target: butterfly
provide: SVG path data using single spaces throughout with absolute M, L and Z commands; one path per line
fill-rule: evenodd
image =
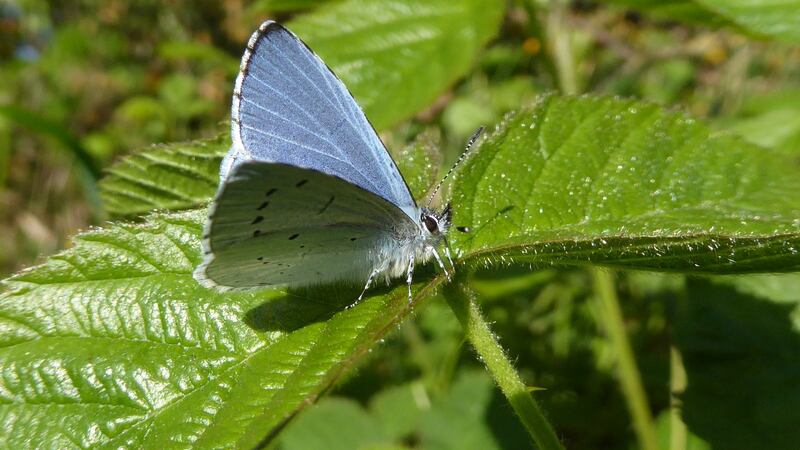
M 445 242 L 453 211 L 448 205 L 439 211 L 417 205 L 407 185 L 383 143 L 350 92 L 325 63 L 294 34 L 274 21 L 265 21 L 247 43 L 233 91 L 231 127 L 232 145 L 221 164 L 219 188 L 209 210 L 202 241 L 204 259 L 193 274 L 202 285 L 223 290 L 247 290 L 272 286 L 299 287 L 346 281 L 367 281 L 358 301 L 377 278 L 391 279 L 405 275 L 411 300 L 411 285 L 415 262 L 425 262 L 434 257 L 449 278 L 449 274 L 437 248 Z M 453 268 L 449 245 L 444 246 L 445 255 Z

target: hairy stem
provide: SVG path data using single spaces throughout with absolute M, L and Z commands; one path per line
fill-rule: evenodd
M 462 270 L 444 290 L 445 298 L 464 329 L 467 338 L 474 348 L 518 416 L 539 448 L 547 450 L 563 449 L 553 429 L 504 352 L 477 305 L 474 292 L 466 285 L 465 276 Z
M 634 428 L 641 448 L 645 450 L 655 450 L 659 449 L 653 420 L 634 355 L 626 332 L 613 278 L 610 271 L 600 268 L 594 268 L 593 272 L 596 295 L 600 303 L 602 324 L 616 353 L 618 376 L 625 399 L 633 419 Z

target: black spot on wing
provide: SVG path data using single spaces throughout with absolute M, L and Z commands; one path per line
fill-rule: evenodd
M 351 239 L 350 237 L 350 241 L 354 241 L 358 239 L 356 237 L 352 237 Z
M 253 236 L 254 238 L 259 236 L 261 234 L 261 230 L 256 230 L 253 232 Z
M 272 188 L 272 189 L 267 190 L 265 195 L 268 197 L 275 193 L 277 190 L 277 188 Z
M 256 209 L 258 210 L 262 210 L 269 205 L 269 201 L 265 201 Z
M 297 238 L 298 236 L 299 238 L 299 234 L 294 234 L 289 237 L 289 240 L 293 240 Z
M 256 224 L 264 220 L 263 216 L 259 215 L 251 222 L 252 225 Z
M 307 179 L 303 179 L 305 180 L 302 180 L 295 185 L 297 188 L 301 187 L 309 181 Z
M 318 213 L 318 215 L 321 214 L 323 214 L 330 206 L 333 202 L 335 198 L 335 196 L 331 195 L 331 196 L 324 206 L 321 209 Z

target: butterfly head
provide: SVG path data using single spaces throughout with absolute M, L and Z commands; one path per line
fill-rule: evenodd
M 438 242 L 444 236 L 451 224 L 452 216 L 452 208 L 448 203 L 443 210 L 439 212 L 426 208 L 422 208 L 420 214 L 420 227 L 427 240 Z

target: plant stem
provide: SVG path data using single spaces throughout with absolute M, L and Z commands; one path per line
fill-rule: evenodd
M 651 413 L 631 346 L 626 332 L 613 278 L 610 271 L 600 268 L 593 268 L 593 274 L 596 293 L 602 309 L 601 319 L 609 339 L 616 352 L 618 374 L 624 396 L 633 419 L 634 428 L 641 448 L 645 450 L 658 450 L 658 443 Z
M 546 22 L 547 42 L 562 94 L 575 94 L 579 93 L 578 81 L 571 33 L 566 22 L 567 6 L 563 0 L 550 0 Z
M 547 450 L 563 449 L 553 429 L 504 352 L 481 312 L 475 300 L 475 293 L 466 285 L 465 276 L 462 270 L 444 290 L 445 298 L 464 329 L 467 338 L 474 348 L 518 416 L 539 448 Z
M 676 347 L 672 346 L 670 350 L 670 450 L 686 450 L 687 446 L 687 429 L 685 424 L 682 420 L 680 412 L 680 402 L 678 395 L 686 389 L 687 383 L 687 377 L 681 356 L 679 351 Z

